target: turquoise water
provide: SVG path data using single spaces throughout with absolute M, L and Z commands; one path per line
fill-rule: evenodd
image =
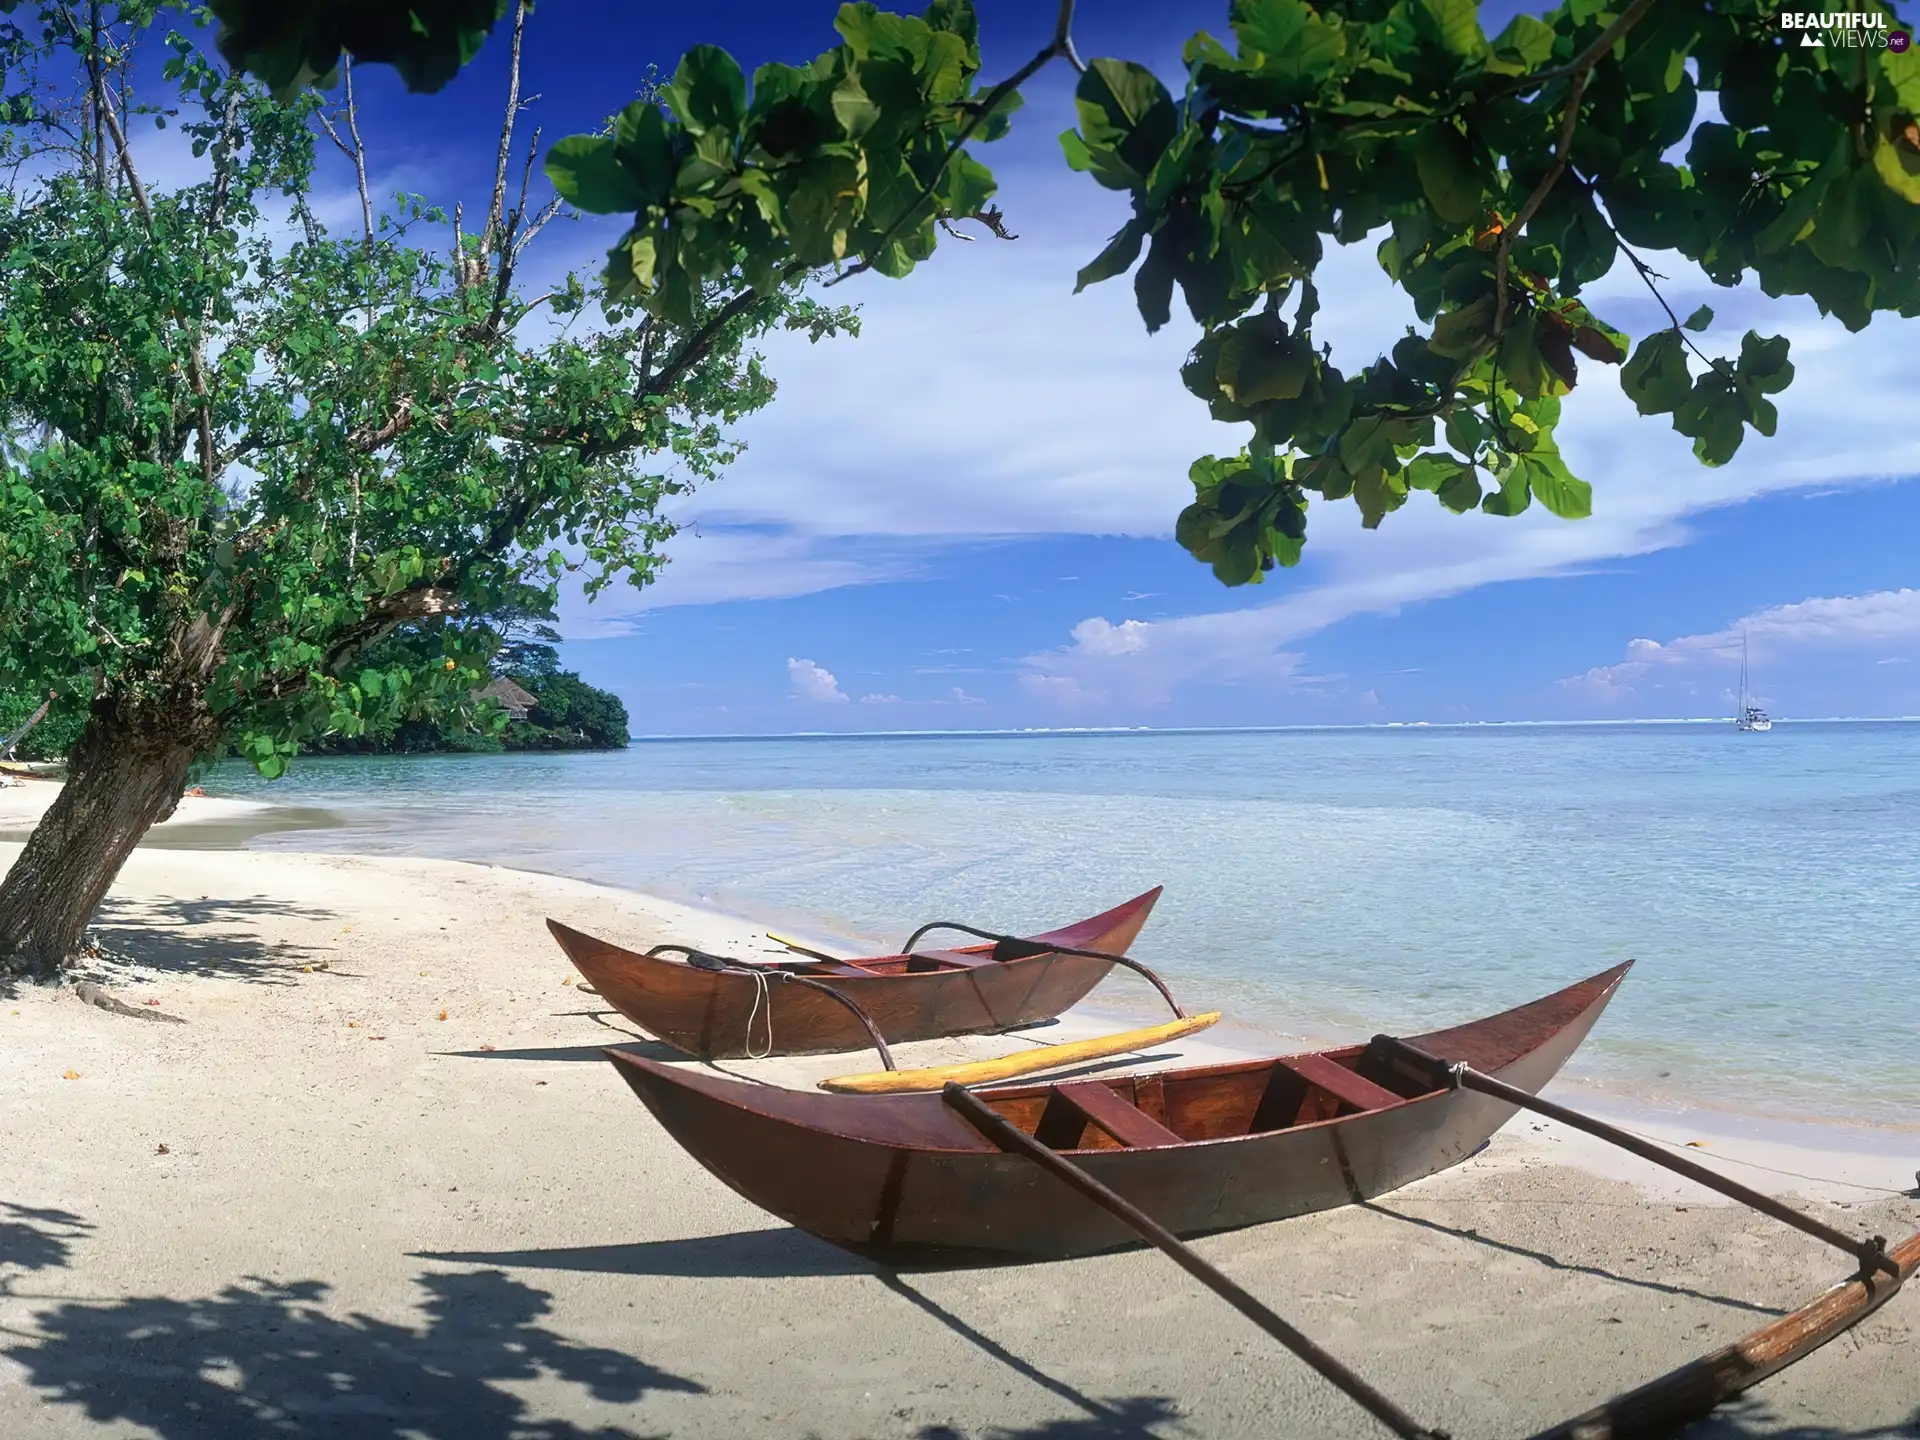
M 1609 726 L 652 741 L 615 754 L 312 760 L 271 786 L 233 765 L 216 772 L 207 790 L 332 809 L 345 827 L 261 837 L 260 847 L 424 854 L 518 865 L 667 894 L 789 924 L 896 945 L 920 919 L 955 918 L 1016 930 L 1078 916 L 1163 882 L 1168 890 L 1136 952 L 1160 968 L 1191 1008 L 1214 1007 L 1284 1035 L 1355 1035 L 1459 1021 L 1539 994 L 1628 957 L 1640 963 L 1571 1073 L 1634 1094 L 1768 1113 L 1920 1127 L 1920 784 L 1920 724 L 1804 724 L 1743 736 L 1727 726 Z

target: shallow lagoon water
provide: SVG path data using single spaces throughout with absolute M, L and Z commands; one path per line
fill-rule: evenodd
M 1193 1008 L 1214 1007 L 1283 1035 L 1350 1036 L 1470 1019 L 1632 957 L 1638 966 L 1570 1073 L 1646 1099 L 1686 1099 L 1738 1111 L 1920 1128 L 1920 783 L 1920 724 L 1788 724 L 1755 736 L 1721 725 L 1558 726 L 658 740 L 608 754 L 312 760 L 270 785 L 239 766 L 221 767 L 207 791 L 330 810 L 343 826 L 257 836 L 256 847 L 434 855 L 567 873 L 891 946 L 929 917 L 1021 930 L 1077 916 L 1163 882 L 1168 890 L 1138 947 Z M 1118 980 L 1110 1002 L 1148 1014 L 1152 1008 Z

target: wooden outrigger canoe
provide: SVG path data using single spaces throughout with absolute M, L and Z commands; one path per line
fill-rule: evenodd
M 1451 1166 L 1473 1152 L 1516 1112 L 1515 1105 L 1466 1090 L 1433 1088 L 1393 1066 L 1378 1042 L 1303 1055 L 974 1092 L 994 1110 L 1181 1236 L 1230 1229 L 1358 1202 Z M 750 1084 L 612 1049 L 606 1052 L 635 1092 L 680 1144 L 735 1191 L 790 1223 L 852 1251 L 887 1260 L 970 1253 L 1047 1257 L 1095 1252 L 1137 1242 L 1135 1233 L 1106 1211 L 985 1137 L 937 1094 L 833 1095 Z M 1548 1083 L 1589 1032 L 1630 967 L 1622 964 L 1535 1002 L 1470 1024 L 1410 1038 L 1428 1053 L 1474 1067 L 1530 1094 Z
M 610 1004 L 650 1035 L 702 1059 L 831 1052 L 861 1049 L 873 1043 L 858 1014 L 864 1012 L 888 1043 L 1002 1030 L 1054 1018 L 1086 996 L 1113 969 L 1113 960 L 1059 952 L 1085 950 L 1121 956 L 1135 940 L 1162 891 L 1159 886 L 1117 907 L 1071 925 L 1022 939 L 1015 945 L 978 944 L 863 959 L 743 966 L 719 971 L 626 949 L 549 919 L 547 925 L 576 968 Z M 853 1002 L 854 1009 L 811 986 L 775 983 L 783 973 L 820 983 Z

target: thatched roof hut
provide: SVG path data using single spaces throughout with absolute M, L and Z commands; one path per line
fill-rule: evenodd
M 472 694 L 475 701 L 492 700 L 499 704 L 512 720 L 525 720 L 530 712 L 538 703 L 537 698 L 508 677 L 497 677 Z

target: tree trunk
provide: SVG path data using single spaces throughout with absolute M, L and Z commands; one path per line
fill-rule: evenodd
M 89 922 L 132 850 L 150 827 L 174 813 L 190 766 L 207 741 L 197 725 L 134 728 L 104 699 L 98 700 L 69 762 L 67 781 L 0 886 L 0 972 L 49 978 L 80 949 Z

